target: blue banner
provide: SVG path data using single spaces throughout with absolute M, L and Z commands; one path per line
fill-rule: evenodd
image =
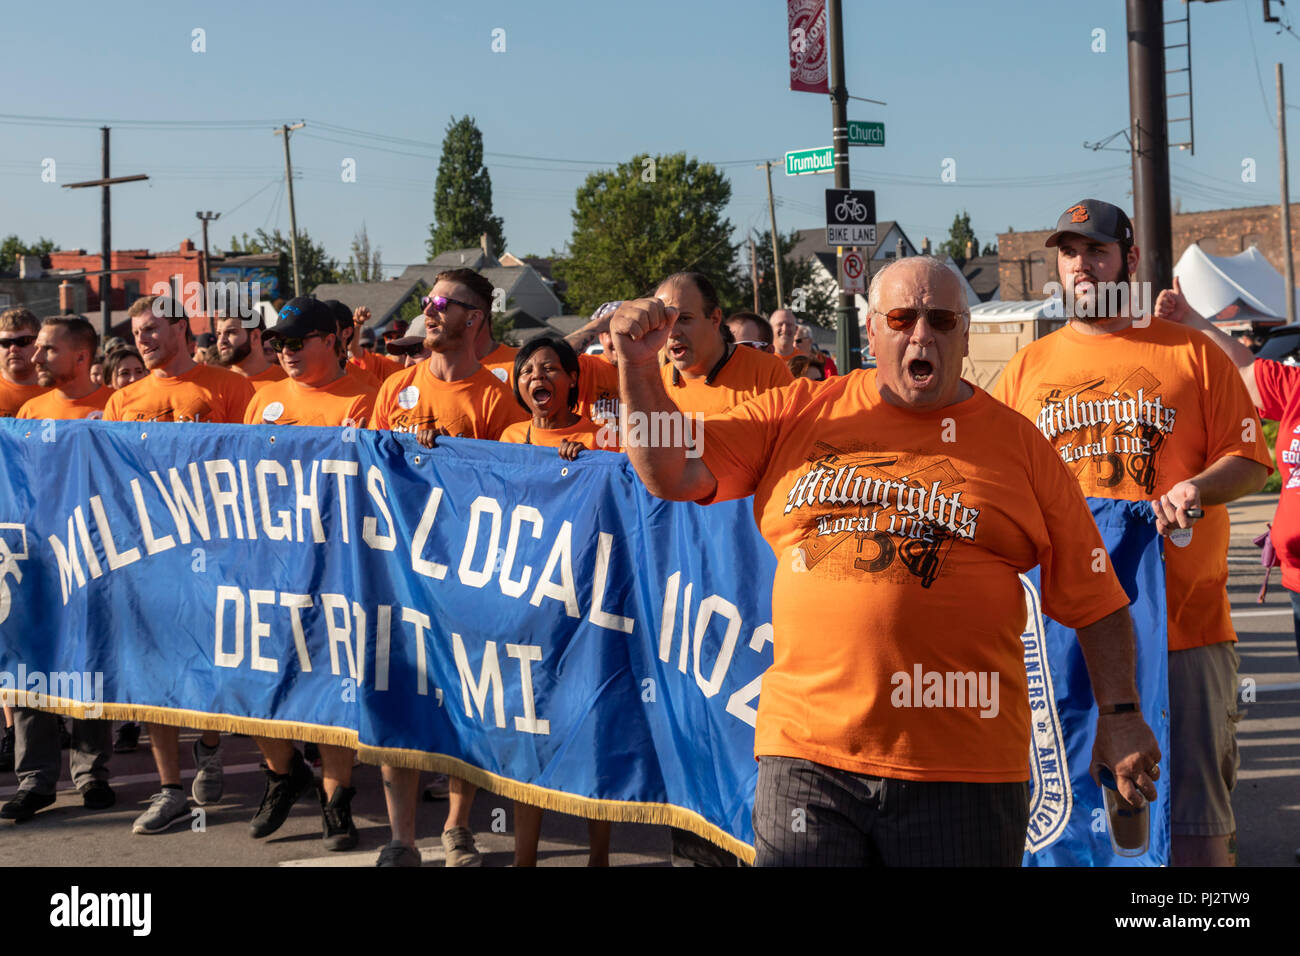
M 0 685 L 46 694 L 45 706 L 74 713 L 81 702 L 106 716 L 356 746 L 367 761 L 450 772 L 510 798 L 597 818 L 676 825 L 752 860 L 753 732 L 762 673 L 771 662 L 770 588 L 775 559 L 754 525 L 749 500 L 700 508 L 648 496 L 623 456 L 593 451 L 566 463 L 551 449 L 446 438 L 430 451 L 406 436 L 349 429 L 0 420 Z M 1100 798 L 1087 773 L 1096 710 L 1073 632 L 1041 618 L 1035 588 L 1027 578 L 1026 664 L 1032 693 L 1047 694 L 1046 721 L 1035 710 L 1034 791 L 1027 864 L 1110 865 L 1108 835 L 1097 827 Z M 1144 711 L 1168 755 L 1165 701 L 1163 570 L 1152 525 L 1120 502 L 1092 504 L 1134 608 Z M 1168 813 L 1159 802 L 1150 853 L 1136 863 L 1167 862 Z
M 1144 717 L 1156 737 L 1162 757 L 1156 800 L 1149 806 L 1150 834 L 1147 853 L 1136 857 L 1122 857 L 1113 852 L 1101 791 L 1089 773 L 1098 712 L 1085 662 L 1074 631 L 1041 614 L 1038 568 L 1023 578 L 1030 610 L 1023 640 L 1032 707 L 1031 767 L 1033 787 L 1024 866 L 1168 866 L 1170 839 L 1169 783 L 1172 779 L 1168 710 L 1165 578 L 1160 536 L 1156 534 L 1149 502 L 1089 498 L 1089 503 L 1116 573 L 1128 596 L 1136 639 L 1138 685 Z

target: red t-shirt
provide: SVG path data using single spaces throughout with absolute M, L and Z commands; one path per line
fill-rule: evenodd
M 1273 544 L 1282 565 L 1282 584 L 1289 590 L 1300 591 L 1300 469 L 1295 468 L 1300 461 L 1300 368 L 1271 360 L 1257 359 L 1252 365 L 1261 402 L 1259 409 L 1262 416 L 1279 422 L 1276 444 L 1277 463 L 1282 479 L 1282 489 L 1270 533 Z

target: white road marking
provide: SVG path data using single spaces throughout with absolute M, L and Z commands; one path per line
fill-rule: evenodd
M 1291 616 L 1295 612 L 1290 608 L 1273 608 L 1275 609 L 1245 610 L 1234 610 L 1230 612 L 1233 617 L 1247 617 L 1280 616 L 1284 615 Z

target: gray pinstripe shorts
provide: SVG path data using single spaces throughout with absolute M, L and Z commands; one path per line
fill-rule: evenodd
M 1020 866 L 1024 850 L 1030 791 L 1030 782 L 996 783 L 922 782 L 863 776 L 801 759 L 763 756 L 760 763 L 753 815 L 757 866 Z

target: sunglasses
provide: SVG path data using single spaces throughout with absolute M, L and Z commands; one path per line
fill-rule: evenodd
M 877 312 L 886 318 L 888 327 L 896 331 L 909 331 L 922 316 L 926 317 L 928 323 L 935 331 L 942 332 L 953 331 L 966 313 L 945 309 L 933 309 L 897 308 L 886 312 Z
M 427 310 L 431 305 L 437 312 L 446 312 L 448 305 L 458 305 L 468 310 L 479 310 L 478 306 L 459 300 L 454 299 L 446 296 L 426 296 L 421 299 L 422 307 Z
M 774 351 L 773 345 L 762 341 L 739 341 L 737 344 L 750 347 L 764 352 L 771 353 Z
M 423 347 L 422 344 L 415 344 L 407 346 L 398 346 L 390 344 L 387 349 L 387 354 L 391 356 L 404 357 L 419 354 Z
M 21 336 L 8 338 L 0 338 L 0 349 L 15 347 L 20 348 L 25 348 L 33 344 L 36 339 L 36 335 L 25 335 Z
M 270 344 L 274 351 L 278 353 L 285 351 L 298 351 L 302 349 L 308 339 L 325 337 L 322 333 L 314 332 L 299 338 L 289 338 L 278 336 L 273 339 Z

